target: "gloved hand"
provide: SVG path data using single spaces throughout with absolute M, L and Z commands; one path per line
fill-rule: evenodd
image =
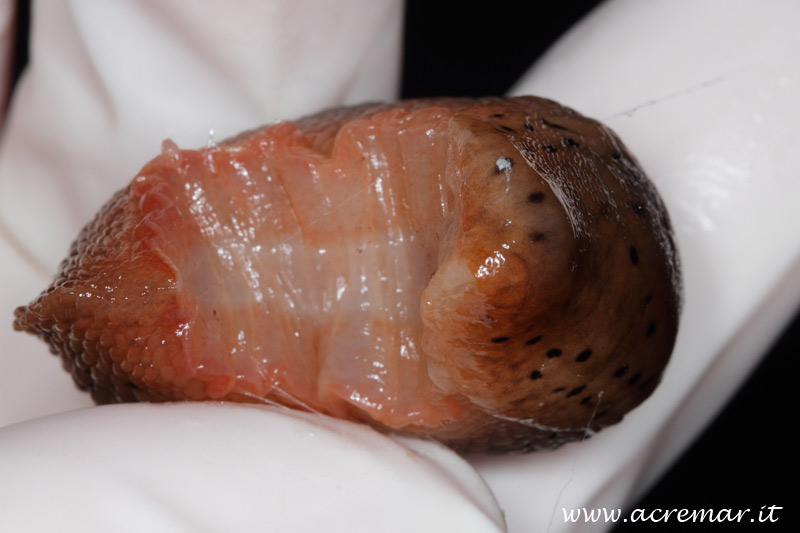
M 800 10 L 791 2 L 717 7 L 712 3 L 611 1 L 572 31 L 514 90 L 549 96 L 610 124 L 640 159 L 670 208 L 683 261 L 686 300 L 677 347 L 660 389 L 620 425 L 604 430 L 590 441 L 545 454 L 470 459 L 487 480 L 505 512 L 510 531 L 579 531 L 588 525 L 564 523 L 562 508 L 623 507 L 653 480 L 723 404 L 800 299 L 798 212 L 790 205 L 800 186 L 792 179 L 800 165 L 796 147 L 800 109 L 789 89 L 800 83 L 800 71 L 790 55 L 800 42 L 793 29 L 800 20 Z M 6 278 L 0 290 L 0 306 L 8 310 L 31 299 L 46 284 L 81 225 L 157 151 L 162 138 L 170 137 L 185 148 L 204 145 L 212 128 L 215 140 L 278 118 L 290 118 L 329 105 L 395 97 L 401 3 L 395 2 L 300 3 L 288 2 L 185 2 L 66 2 L 35 5 L 32 63 L 16 92 L 0 152 L 0 225 Z M 36 340 L 1 328 L 0 425 L 90 404 Z M 206 435 L 176 452 L 200 460 L 223 441 L 245 462 L 276 460 L 263 441 L 230 443 L 217 433 L 221 423 L 213 409 L 192 413 Z M 62 417 L 40 421 L 27 435 L 105 434 L 104 407 L 65 431 Z M 0 431 L 0 461 L 25 473 L 37 459 L 3 453 L 3 446 L 19 446 L 19 427 Z M 474 481 L 464 463 L 457 463 L 439 486 L 442 499 Z M 463 512 L 489 517 L 477 527 L 502 528 L 491 504 L 483 500 Z M 123 407 L 117 420 L 129 421 L 157 443 L 160 431 Z M 369 457 L 396 472 L 419 471 L 380 449 Z M 109 491 L 129 497 L 143 490 L 109 474 Z M 120 458 L 143 452 L 139 443 L 114 442 Z M 192 527 L 154 517 L 149 529 Z M 330 496 L 348 510 L 355 500 L 344 490 Z M 343 422 L 340 430 L 358 440 L 366 437 Z M 143 461 L 140 468 L 168 468 L 164 463 Z M 454 512 L 443 505 L 436 518 L 445 519 Z M 401 492 L 385 505 L 404 505 Z M 340 458 L 320 445 L 320 457 Z M 742 41 L 741 27 L 757 39 Z M 435 461 L 458 461 L 444 452 Z M 310 435 L 308 428 L 296 435 L 301 441 Z M 76 518 L 92 509 L 76 509 Z M 236 484 L 220 483 L 229 492 Z

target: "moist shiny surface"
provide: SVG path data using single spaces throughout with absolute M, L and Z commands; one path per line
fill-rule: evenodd
M 98 401 L 211 399 L 276 402 L 370 423 L 380 428 L 432 436 L 464 451 L 524 450 L 555 446 L 617 421 L 652 392 L 668 359 L 676 335 L 680 277 L 668 219 L 657 193 L 617 138 L 603 126 L 553 102 L 525 96 L 516 99 L 434 100 L 341 109 L 256 130 L 204 150 L 180 150 L 170 141 L 127 187 L 116 195 L 80 235 L 53 286 L 26 308 L 17 308 L 15 326 L 43 337 L 63 358 L 80 386 L 89 389 Z

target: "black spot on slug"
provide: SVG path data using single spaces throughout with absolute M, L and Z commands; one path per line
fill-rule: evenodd
M 545 234 L 544 234 L 540 232 L 535 232 L 530 234 L 530 237 L 533 242 L 540 242 L 544 240 L 545 240 Z
M 586 405 L 590 403 L 592 399 L 592 397 L 591 395 L 583 398 L 580 403 L 583 405 Z
M 543 118 L 541 120 L 544 125 L 555 129 L 564 130 L 569 130 L 566 127 L 558 124 L 552 123 Z
M 538 343 L 542 338 L 542 336 L 541 335 L 532 338 L 527 341 L 526 342 L 525 344 L 529 346 Z
M 559 356 L 563 353 L 560 349 L 555 348 L 547 351 L 546 356 L 548 358 L 554 358 Z
M 547 153 L 554 153 L 558 150 L 556 148 L 551 145 L 547 144 L 546 143 L 543 147 Z
M 571 138 L 567 137 L 566 136 L 563 140 L 563 141 L 566 146 L 573 147 L 578 147 L 581 145 Z
M 632 210 L 634 214 L 641 216 L 645 215 L 646 211 L 645 207 L 644 206 L 640 204 L 635 202 L 631 202 L 630 204 L 631 210 Z
M 644 306 L 647 307 L 650 303 L 652 300 L 652 293 L 649 293 L 645 298 L 644 302 Z
M 589 359 L 592 353 L 592 349 L 586 349 L 581 352 L 578 355 L 575 360 L 578 362 L 584 362 Z
M 542 192 L 532 192 L 528 197 L 528 201 L 532 203 L 541 203 L 545 198 L 545 194 Z
M 648 326 L 648 327 L 646 331 L 646 336 L 648 337 L 652 336 L 655 332 L 656 328 L 656 326 L 655 322 L 651 322 Z
M 595 419 L 600 418 L 605 416 L 608 412 L 609 411 L 605 410 L 600 412 L 595 415 Z
M 534 132 L 535 132 L 535 128 L 529 124 L 527 123 L 525 123 L 524 128 L 529 131 Z
M 513 133 L 516 131 L 512 128 L 508 126 L 504 125 L 500 126 L 500 127 L 504 132 Z
M 503 336 L 499 337 L 492 338 L 490 339 L 492 343 L 503 343 L 509 340 L 509 337 Z
M 639 261 L 639 258 L 637 250 L 634 246 L 631 246 L 629 250 L 629 254 L 631 263 L 634 265 L 638 265 Z
M 618 378 L 623 376 L 627 373 L 629 369 L 628 365 L 624 365 L 614 372 L 613 376 Z
M 496 118 L 500 119 L 504 118 L 504 114 L 500 113 L 496 113 L 489 116 L 492 118 Z
M 628 383 L 630 386 L 634 385 L 638 382 L 642 375 L 642 373 L 638 372 L 631 377 Z
M 562 392 L 562 391 L 566 390 L 566 387 L 562 386 L 554 389 L 551 391 L 554 393 Z
M 566 396 L 567 398 L 575 396 L 581 393 L 586 387 L 586 385 L 582 385 L 571 390 Z
M 535 380 L 539 379 L 543 377 L 543 375 L 539 370 L 535 370 L 531 372 L 530 376 L 529 376 L 531 380 Z
M 612 155 L 613 159 L 620 159 L 622 155 L 620 151 L 619 150 L 615 150 Z

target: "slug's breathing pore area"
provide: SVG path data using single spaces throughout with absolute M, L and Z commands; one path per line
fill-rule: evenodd
M 171 142 L 83 229 L 51 286 L 26 307 L 16 309 L 14 327 L 40 336 L 64 359 L 78 385 L 100 402 L 194 400 L 267 401 L 368 423 L 380 429 L 434 437 L 465 453 L 551 448 L 618 421 L 653 392 L 672 351 L 678 323 L 680 284 L 678 262 L 667 214 L 657 192 L 617 137 L 603 125 L 547 99 L 521 97 L 423 100 L 342 108 L 252 131 L 203 150 L 180 150 Z

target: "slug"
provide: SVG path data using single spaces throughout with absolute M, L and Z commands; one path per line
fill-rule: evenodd
M 552 448 L 619 421 L 653 392 L 669 359 L 677 332 L 681 287 L 678 257 L 664 203 L 633 157 L 610 129 L 548 99 L 527 98 L 431 99 L 341 108 L 253 130 L 200 150 L 180 150 L 172 141 L 82 229 L 52 285 L 30 304 L 15 310 L 14 327 L 41 337 L 62 358 L 77 384 L 99 402 L 215 400 L 276 403 L 370 424 L 380 430 L 435 438 L 463 453 L 522 451 Z

